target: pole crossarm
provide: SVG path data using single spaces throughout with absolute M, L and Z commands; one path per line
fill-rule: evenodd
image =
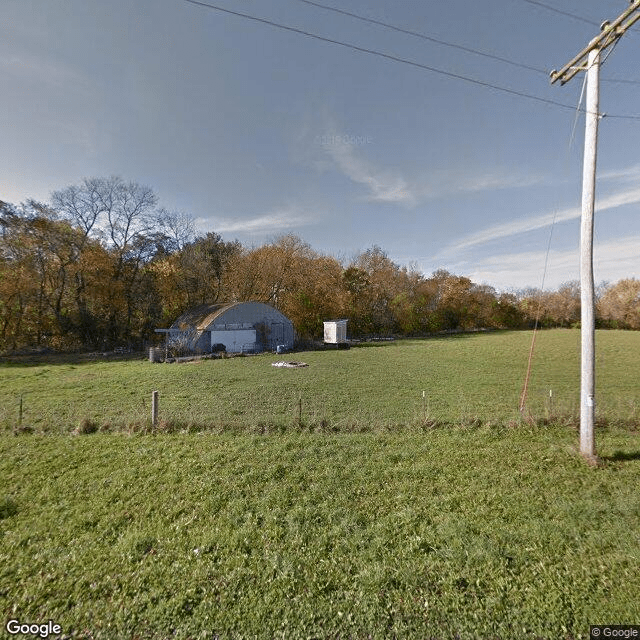
M 590 52 L 595 49 L 599 49 L 602 52 L 613 44 L 634 24 L 640 19 L 640 0 L 632 0 L 630 6 L 615 20 L 611 23 L 607 21 L 602 24 L 601 29 L 601 33 L 590 41 L 588 45 L 568 63 L 558 71 L 553 70 L 550 74 L 552 84 L 559 80 L 563 86 L 582 70 L 587 69 L 587 59 Z

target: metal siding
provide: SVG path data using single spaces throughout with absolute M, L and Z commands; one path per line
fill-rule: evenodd
M 254 351 L 256 343 L 256 331 L 253 329 L 229 329 L 227 330 L 214 330 L 210 331 L 210 339 L 209 348 L 215 344 L 224 344 L 226 348 L 227 352 L 238 353 L 248 350 Z
M 266 304 L 257 302 L 246 302 L 224 305 L 201 305 L 184 314 L 173 324 L 167 337 L 169 343 L 179 340 L 179 335 L 191 333 L 190 348 L 194 351 L 209 352 L 212 344 L 219 342 L 225 344 L 224 340 L 212 339 L 211 332 L 230 330 L 235 331 L 254 330 L 257 350 L 265 349 L 274 350 L 281 344 L 288 348 L 293 348 L 295 339 L 293 323 L 278 310 Z
M 210 352 L 211 343 L 209 337 L 209 331 L 203 331 L 197 340 L 193 348 L 194 351 L 201 352 Z
M 275 350 L 278 344 L 283 344 L 288 348 L 292 348 L 294 343 L 294 336 L 293 325 L 289 319 L 276 309 L 265 304 L 256 302 L 248 302 L 235 305 L 227 309 L 216 318 L 213 324 L 208 327 L 214 331 L 239 327 L 252 327 L 257 330 L 256 341 L 262 349 Z M 260 331 L 261 325 L 265 326 L 265 332 Z M 278 334 L 281 339 L 274 335 L 274 327 Z

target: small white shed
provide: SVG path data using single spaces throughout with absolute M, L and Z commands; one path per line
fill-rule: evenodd
M 338 320 L 326 321 L 324 323 L 324 343 L 329 344 L 343 344 L 347 343 L 347 320 L 345 319 Z

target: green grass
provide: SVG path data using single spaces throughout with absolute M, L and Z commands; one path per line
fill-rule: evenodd
M 637 623 L 640 619 L 640 494 L 640 445 L 637 433 L 617 428 L 600 430 L 601 466 L 591 469 L 575 455 L 575 433 L 567 427 L 528 428 L 468 428 L 437 429 L 425 433 L 289 434 L 276 436 L 182 435 L 3 436 L 0 440 L 0 476 L 6 493 L 0 515 L 0 603 L 5 616 L 31 621 L 55 620 L 73 638 L 211 638 L 214 631 L 222 638 L 587 638 L 589 623 Z
M 286 357 L 307 361 L 309 368 L 292 370 L 274 368 L 269 365 L 283 356 L 270 355 L 204 361 L 188 364 L 152 364 L 144 360 L 26 365 L 8 364 L 0 365 L 0 428 L 12 429 L 18 424 L 20 395 L 23 400 L 22 426 L 41 432 L 71 432 L 87 420 L 99 427 L 120 430 L 142 428 L 149 420 L 151 390 L 160 391 L 160 416 L 164 425 L 174 429 L 256 432 L 285 430 L 297 423 L 300 399 L 304 426 L 314 430 L 362 431 L 374 428 L 392 429 L 423 424 L 471 422 L 507 422 L 519 419 L 518 400 L 524 382 L 531 334 L 526 332 L 499 332 L 387 343 L 341 351 L 304 352 Z M 535 419 L 576 415 L 579 398 L 579 332 L 574 330 L 541 331 L 538 336 L 529 391 L 528 409 Z M 640 405 L 640 389 L 636 374 L 640 358 L 640 332 L 602 331 L 597 333 L 597 412 L 600 420 L 636 422 Z
M 640 333 L 597 332 L 598 467 L 587 466 L 577 454 L 578 331 L 547 331 L 539 333 L 527 406 L 535 420 L 521 420 L 517 412 L 531 336 L 526 333 L 494 333 L 398 342 L 343 351 L 309 352 L 287 356 L 309 363 L 306 369 L 286 370 L 271 367 L 275 354 L 171 366 L 140 361 L 5 363 L 0 368 L 0 602 L 5 620 L 60 623 L 66 638 L 120 639 L 219 638 L 540 638 L 587 639 L 589 624 L 640 623 L 640 441 L 638 430 Z M 178 433 L 145 436 L 153 389 L 160 390 L 161 427 Z M 22 429 L 18 429 L 20 395 L 23 399 Z M 302 397 L 302 426 L 297 422 Z

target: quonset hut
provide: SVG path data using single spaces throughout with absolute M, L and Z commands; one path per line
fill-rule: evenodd
M 221 344 L 228 353 L 255 353 L 263 351 L 275 351 L 279 345 L 291 350 L 294 343 L 294 331 L 292 322 L 274 307 L 258 302 L 238 302 L 227 304 L 207 304 L 196 307 L 181 315 L 168 330 L 168 344 L 196 353 L 205 353 L 221 350 Z

